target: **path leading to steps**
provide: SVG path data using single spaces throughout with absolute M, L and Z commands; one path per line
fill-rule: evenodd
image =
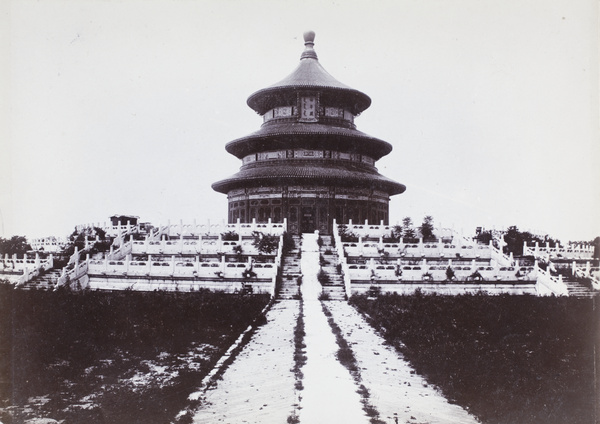
M 369 423 L 368 418 L 362 409 L 361 398 L 357 392 L 358 388 L 349 372 L 337 359 L 336 354 L 338 347 L 318 297 L 321 292 L 321 286 L 317 279 L 317 273 L 319 269 L 319 253 L 316 236 L 304 234 L 301 264 L 303 275 L 303 283 L 301 288 L 304 305 L 305 338 L 307 362 L 302 369 L 304 376 L 303 382 L 304 388 L 300 402 L 299 417 L 301 423 Z
M 194 423 L 250 423 L 355 424 L 378 423 L 427 424 L 476 424 L 476 420 L 459 406 L 449 404 L 445 398 L 412 370 L 408 363 L 375 332 L 358 312 L 344 301 L 318 301 L 321 286 L 317 279 L 319 267 L 319 255 L 316 235 L 303 235 L 301 269 L 303 276 L 301 290 L 302 300 L 277 300 L 266 315 L 267 323 L 259 327 L 213 387 L 198 391 L 202 404 L 192 415 Z M 351 350 L 359 370 L 351 374 L 337 359 L 338 343 L 323 309 L 324 304 Z M 300 370 L 302 389 L 296 389 L 294 332 L 301 309 L 304 326 L 304 354 L 306 361 Z M 364 404 L 368 404 L 370 416 L 363 410 Z M 361 384 L 365 388 L 358 394 Z

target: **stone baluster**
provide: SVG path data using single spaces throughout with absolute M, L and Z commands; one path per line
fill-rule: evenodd
M 223 251 L 223 242 L 221 233 L 218 234 L 217 243 L 217 251 L 219 252 Z
M 589 276 L 591 271 L 591 265 L 589 261 L 586 261 L 585 268 L 585 272 L 587 276 Z

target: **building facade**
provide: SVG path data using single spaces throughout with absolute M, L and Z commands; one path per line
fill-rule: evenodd
M 340 83 L 321 66 L 314 48 L 314 32 L 304 33 L 305 46 L 298 67 L 282 81 L 253 93 L 246 103 L 264 119 L 259 131 L 227 143 L 226 150 L 243 161 L 239 172 L 212 185 L 213 189 L 228 195 L 228 222 L 259 222 L 281 222 L 287 217 L 288 230 L 295 234 L 317 230 L 326 234 L 331 233 L 333 218 L 339 223 L 356 222 L 388 223 L 390 196 L 404 192 L 405 186 L 378 174 L 375 162 L 392 151 L 392 147 L 389 143 L 358 131 L 354 123 L 355 118 L 370 106 L 372 100 L 365 94 Z

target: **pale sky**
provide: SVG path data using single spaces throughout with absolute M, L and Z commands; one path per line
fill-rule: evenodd
M 503 228 L 512 225 L 567 240 L 588 240 L 600 235 L 600 152 L 598 94 L 598 3 L 594 0 L 409 0 L 364 1 L 100 0 L 0 0 L 0 46 L 3 63 L 0 67 L 0 236 L 23 235 L 30 237 L 69 234 L 77 224 L 107 221 L 110 214 L 134 214 L 151 223 L 220 220 L 226 217 L 226 196 L 212 191 L 210 184 L 236 172 L 242 163 L 223 149 L 226 143 L 258 129 L 262 121 L 245 103 L 249 95 L 284 78 L 296 68 L 303 47 L 302 33 L 308 29 L 316 32 L 315 49 L 324 68 L 341 82 L 370 95 L 373 104 L 356 121 L 357 129 L 393 144 L 393 151 L 376 164 L 381 173 L 407 186 L 406 193 L 391 198 L 391 224 L 409 215 L 418 225 L 426 214 L 434 216 L 434 222 L 472 234 L 477 226 Z

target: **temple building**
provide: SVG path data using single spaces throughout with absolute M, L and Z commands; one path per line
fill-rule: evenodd
M 242 222 L 282 222 L 287 219 L 288 231 L 295 234 L 318 230 L 325 234 L 332 234 L 334 218 L 337 223 L 360 222 L 367 220 L 373 224 L 388 223 L 390 196 L 403 193 L 407 187 L 379 174 L 375 162 L 392 151 L 392 146 L 387 142 L 357 131 L 354 119 L 370 106 L 371 100 L 366 94 L 340 83 L 321 66 L 314 48 L 314 32 L 305 32 L 305 46 L 298 67 L 280 82 L 251 94 L 246 103 L 264 119 L 259 131 L 227 143 L 225 150 L 243 161 L 239 172 L 212 185 L 213 189 L 228 195 L 228 219 L 229 223 Z

